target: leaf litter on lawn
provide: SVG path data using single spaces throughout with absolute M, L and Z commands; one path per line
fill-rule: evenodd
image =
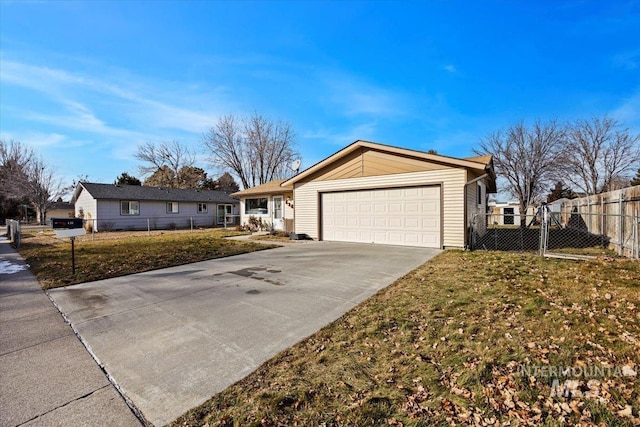
M 262 365 L 255 372 L 174 421 L 174 426 L 201 425 L 244 425 L 267 426 L 294 425 L 604 425 L 640 425 L 640 387 L 638 383 L 640 323 L 640 262 L 607 256 L 592 261 L 546 260 L 531 254 L 447 251 L 394 283 L 326 327 Z M 560 371 L 560 367 L 570 367 L 574 371 Z

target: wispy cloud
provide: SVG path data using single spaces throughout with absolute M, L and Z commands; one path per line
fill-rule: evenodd
M 457 71 L 456 67 L 452 64 L 448 64 L 443 67 L 445 71 L 447 71 L 451 73 L 456 73 Z
M 615 109 L 610 113 L 612 117 L 620 121 L 629 127 L 634 128 L 638 133 L 640 130 L 640 91 L 635 91 L 637 92 L 624 100 L 620 106 Z
M 7 141 L 14 140 L 19 140 L 29 146 L 38 148 L 39 147 L 55 146 L 56 145 L 63 142 L 68 141 L 67 136 L 57 133 L 28 132 L 19 134 L 19 136 L 9 132 L 2 131 L 0 134 L 0 139 Z
M 158 82 L 154 85 L 141 81 L 133 84 L 92 77 L 59 69 L 3 60 L 3 65 L 0 74 L 4 84 L 15 85 L 30 89 L 48 97 L 48 99 L 62 106 L 66 114 L 56 115 L 34 111 L 26 112 L 24 118 L 36 121 L 107 136 L 118 136 L 129 137 L 139 133 L 136 129 L 146 133 L 164 129 L 199 134 L 220 114 L 220 110 L 213 105 L 207 105 L 201 94 L 192 92 L 187 88 L 181 93 L 177 90 L 170 91 L 171 84 L 167 82 Z M 128 126 L 116 126 L 109 123 L 114 120 L 97 112 L 103 104 L 117 105 L 120 122 L 127 122 Z M 199 108 L 185 107 L 198 104 Z M 163 101 L 164 97 L 168 97 L 171 101 Z
M 376 122 L 367 122 L 343 129 L 322 129 L 304 132 L 302 137 L 306 139 L 318 139 L 335 145 L 342 146 L 353 142 L 360 139 L 364 140 L 371 139 L 375 139 L 377 127 Z
M 617 67 L 622 68 L 626 70 L 633 70 L 637 69 L 640 64 L 640 49 L 624 52 L 618 54 L 613 57 L 613 64 Z
M 322 78 L 329 92 L 329 98 L 330 102 L 340 107 L 346 116 L 359 116 L 363 115 L 376 116 L 395 116 L 403 114 L 406 110 L 404 96 L 401 92 L 391 90 L 365 81 L 356 77 L 339 73 L 330 73 Z

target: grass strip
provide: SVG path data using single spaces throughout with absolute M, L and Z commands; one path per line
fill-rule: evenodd
M 272 248 L 277 246 L 243 241 L 236 241 L 224 239 L 227 235 L 234 235 L 239 233 L 216 229 L 181 233 L 169 233 L 150 236 L 139 235 L 133 236 L 125 234 L 118 239 L 118 233 L 109 233 L 109 238 L 93 240 L 86 238 L 77 240 L 75 244 L 76 273 L 72 275 L 71 252 L 71 245 L 68 239 L 58 240 L 51 231 L 30 231 L 23 233 L 20 252 L 41 284 L 44 289 L 70 285 L 196 262 Z

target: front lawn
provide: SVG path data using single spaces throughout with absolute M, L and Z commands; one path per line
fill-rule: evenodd
M 224 239 L 225 236 L 241 234 L 234 231 L 214 229 L 189 232 L 170 232 L 149 236 L 144 233 L 97 233 L 92 241 L 90 236 L 84 236 L 75 242 L 76 274 L 72 274 L 70 239 L 58 240 L 51 230 L 39 231 L 26 231 L 22 233 L 20 253 L 30 267 L 44 289 L 52 288 L 114 277 L 151 270 L 266 249 L 274 246 L 250 242 L 243 242 Z
M 210 426 L 371 425 L 563 425 L 638 425 L 640 421 L 640 262 L 606 256 L 589 262 L 541 258 L 530 254 L 447 251 L 391 285 L 315 334 L 263 364 L 255 372 L 176 420 L 174 426 L 206 425 Z M 559 367 L 572 368 L 562 373 Z

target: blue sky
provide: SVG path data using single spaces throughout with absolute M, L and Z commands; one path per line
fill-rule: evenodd
M 201 152 L 201 134 L 223 114 L 243 115 L 256 111 L 272 118 L 291 122 L 296 133 L 304 169 L 359 138 L 419 150 L 433 149 L 450 156 L 470 156 L 482 137 L 519 120 L 587 118 L 605 114 L 618 119 L 637 132 L 640 128 L 640 3 L 636 1 L 344 1 L 322 2 L 284 1 L 233 2 L 219 1 L 0 1 L 0 137 L 32 145 L 67 181 L 84 174 L 93 182 L 112 182 L 124 171 L 137 175 L 138 161 L 133 157 L 139 144 L 176 139 Z M 202 153 L 199 164 L 215 176 L 219 175 L 206 164 Z

